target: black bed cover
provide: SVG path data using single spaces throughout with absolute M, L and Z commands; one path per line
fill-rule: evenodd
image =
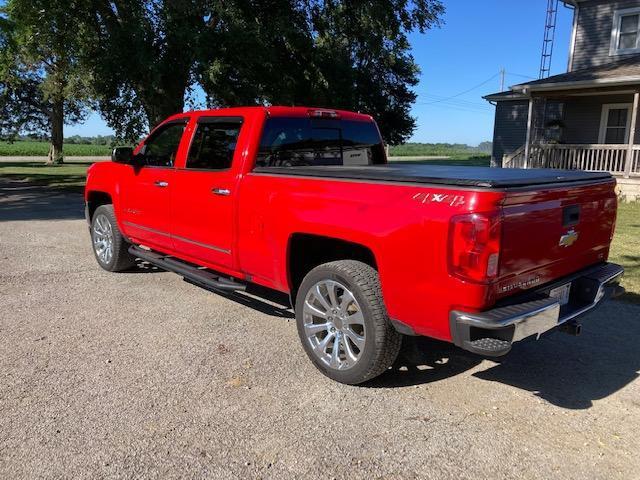
M 525 170 L 521 169 L 477 167 L 395 164 L 372 166 L 307 166 L 285 167 L 258 167 L 254 169 L 255 173 L 361 180 L 413 183 L 436 184 L 496 189 L 565 183 L 605 180 L 612 178 L 608 172 L 588 172 L 576 170 L 536 169 Z

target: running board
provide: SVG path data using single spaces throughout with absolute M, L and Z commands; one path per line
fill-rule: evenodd
M 234 291 L 245 291 L 246 285 L 220 276 L 208 270 L 196 266 L 178 259 L 169 255 L 165 255 L 148 250 L 143 249 L 136 246 L 131 246 L 128 250 L 130 254 L 162 269 L 176 273 L 184 277 L 184 279 L 199 286 L 209 289 L 227 292 Z

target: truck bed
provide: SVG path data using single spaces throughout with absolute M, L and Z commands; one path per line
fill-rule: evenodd
M 501 189 L 542 185 L 588 182 L 613 178 L 608 172 L 589 172 L 573 170 L 538 169 L 526 170 L 522 169 L 425 165 L 389 164 L 374 166 L 307 166 L 285 167 L 259 167 L 253 170 L 257 173 L 357 180 L 448 185 L 492 189 Z

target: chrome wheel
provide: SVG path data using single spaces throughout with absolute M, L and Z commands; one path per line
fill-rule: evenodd
M 114 235 L 113 228 L 107 216 L 100 213 L 95 218 L 93 224 L 93 229 L 92 233 L 94 250 L 99 260 L 105 264 L 109 264 L 113 258 L 114 246 Z
M 306 338 L 315 356 L 328 367 L 338 370 L 345 370 L 353 367 L 359 360 L 364 349 L 366 333 L 363 312 L 354 295 L 347 287 L 336 281 L 330 280 L 322 280 L 314 285 L 306 294 L 303 310 L 303 325 Z

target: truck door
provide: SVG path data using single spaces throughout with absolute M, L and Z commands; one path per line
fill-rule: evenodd
M 239 157 L 241 153 L 236 148 L 243 121 L 242 117 L 203 116 L 198 119 L 183 169 L 178 167 L 174 173 L 171 209 L 173 245 L 176 251 L 206 263 L 231 268 L 234 227 L 234 210 L 237 180 L 237 172 L 232 168 L 235 156 Z
M 156 129 L 144 142 L 138 163 L 127 173 L 127 178 L 122 178 L 121 185 L 123 190 L 121 194 L 123 202 L 121 211 L 125 233 L 136 242 L 160 249 L 171 249 L 173 245 L 170 234 L 169 207 L 173 186 L 174 165 L 187 120 L 168 121 Z

